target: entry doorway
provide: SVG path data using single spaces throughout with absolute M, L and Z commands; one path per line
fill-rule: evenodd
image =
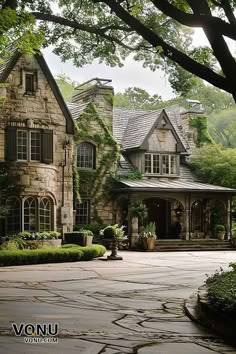
M 148 209 L 148 222 L 154 222 L 156 226 L 156 232 L 159 239 L 180 239 L 181 237 L 182 226 L 178 217 L 178 213 L 182 213 L 182 209 L 180 206 L 181 204 L 175 200 L 151 198 L 144 201 L 144 203 Z

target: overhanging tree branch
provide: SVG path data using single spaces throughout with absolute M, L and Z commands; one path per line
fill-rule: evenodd
M 63 17 L 58 16 L 46 13 L 34 12 L 30 13 L 38 20 L 41 20 L 59 24 L 64 26 L 69 27 L 86 32 L 93 34 L 99 35 L 101 37 L 109 41 L 109 42 L 113 42 L 124 48 L 129 50 L 132 51 L 138 50 L 138 47 L 135 47 L 129 46 L 124 43 L 116 37 L 113 36 L 106 33 L 108 29 L 109 30 L 114 28 L 113 27 L 114 26 L 108 26 L 103 28 L 100 28 L 83 24 L 75 20 L 70 20 Z M 117 30 L 125 31 L 130 34 L 132 30 L 129 28 L 121 26 L 116 26 L 118 27 L 114 27 Z
M 159 48 L 164 56 L 177 63 L 182 67 L 193 74 L 207 81 L 213 85 L 231 93 L 231 91 L 226 78 L 216 73 L 204 65 L 199 63 L 191 58 L 187 55 L 172 46 L 168 44 L 154 32 L 148 28 L 124 9 L 121 5 L 114 0 L 91 0 L 95 3 L 101 2 L 106 3 L 115 14 L 147 41 L 155 48 Z
M 203 14 L 199 14 L 199 15 L 187 13 L 179 9 L 175 6 L 171 4 L 166 0 L 152 0 L 152 1 L 156 8 L 163 12 L 166 15 L 172 18 L 182 24 L 186 26 L 193 27 L 199 27 L 210 26 L 217 32 L 219 32 L 228 37 L 232 39 L 236 40 L 236 22 L 230 24 L 219 18 L 218 17 L 210 16 Z

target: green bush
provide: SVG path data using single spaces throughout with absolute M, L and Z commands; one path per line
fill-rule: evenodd
M 0 251 L 0 266 L 22 265 L 29 264 L 53 263 L 62 262 L 70 262 L 77 261 L 81 260 L 83 253 L 80 249 L 70 248 L 72 249 L 49 249 L 29 250 L 7 251 Z
M 67 248 L 80 247 L 78 244 L 65 244 L 60 247 L 62 248 Z
M 74 227 L 74 231 L 89 230 L 92 232 L 95 237 L 98 237 L 99 235 L 100 230 L 104 228 L 106 226 L 102 224 L 98 224 L 94 223 L 95 224 L 88 224 L 84 225 L 76 224 Z
M 21 232 L 16 235 L 15 236 L 19 237 L 24 240 L 50 240 L 57 239 L 60 237 L 60 233 L 56 231 L 52 231 L 36 232 L 27 232 L 23 231 L 25 232 Z M 9 238 L 12 236 L 8 236 Z
M 124 235 L 124 226 L 119 227 L 118 224 L 113 224 L 115 225 L 109 225 L 100 231 L 101 236 L 105 239 L 110 240 L 116 238 L 122 238 Z
M 93 259 L 93 258 L 103 256 L 106 251 L 105 247 L 101 245 L 96 245 L 89 247 L 85 247 L 73 246 L 69 248 L 52 249 L 24 250 L 10 251 L 4 250 L 0 251 L 0 266 L 6 266 L 21 265 L 34 264 L 51 263 L 64 262 L 85 261 Z
M 224 232 L 225 230 L 225 226 L 223 225 L 218 224 L 217 226 L 216 224 L 215 231 L 218 232 Z
M 233 269 L 233 271 L 229 271 L 225 272 L 223 271 L 217 272 L 206 280 L 207 291 L 208 297 L 209 302 L 212 307 L 219 311 L 227 313 L 233 316 L 236 316 L 236 263 L 229 264 Z

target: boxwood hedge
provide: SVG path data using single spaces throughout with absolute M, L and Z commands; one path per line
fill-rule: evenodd
M 48 249 L 28 250 L 6 251 L 4 250 L 0 251 L 0 266 L 26 265 L 31 264 L 54 263 L 64 262 L 87 261 L 93 259 L 93 258 L 102 256 L 106 251 L 105 247 L 100 245 L 96 245 L 88 247 L 77 247 L 54 249 Z
M 227 313 L 233 316 L 236 316 L 236 264 L 229 264 L 233 267 L 233 271 L 226 271 L 216 272 L 215 274 L 208 278 L 206 282 L 208 299 L 211 306 L 216 309 L 224 313 Z

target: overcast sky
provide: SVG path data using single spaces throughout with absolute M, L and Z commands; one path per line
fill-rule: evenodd
M 108 79 L 112 79 L 112 84 L 116 92 L 123 92 L 126 88 L 135 86 L 143 88 L 151 94 L 159 94 L 163 100 L 167 100 L 175 96 L 168 82 L 168 79 L 164 72 L 160 70 L 153 72 L 147 68 L 143 68 L 141 63 L 135 62 L 131 59 L 126 60 L 124 67 L 120 68 L 112 68 L 103 64 L 100 64 L 96 62 L 90 65 L 86 65 L 82 68 L 78 68 L 73 65 L 72 61 L 62 62 L 59 57 L 53 54 L 51 48 L 46 48 L 43 53 L 53 75 L 55 76 L 62 73 L 70 77 L 71 79 L 80 83 L 84 82 L 96 77 Z M 196 29 L 194 37 L 194 41 L 195 45 L 205 45 L 207 42 L 201 29 Z

